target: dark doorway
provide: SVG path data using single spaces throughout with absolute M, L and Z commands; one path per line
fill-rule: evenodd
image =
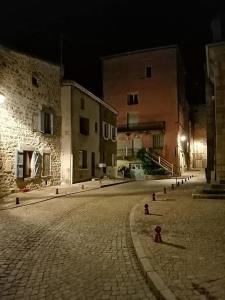
M 92 152 L 91 161 L 91 174 L 93 178 L 95 175 L 95 152 Z

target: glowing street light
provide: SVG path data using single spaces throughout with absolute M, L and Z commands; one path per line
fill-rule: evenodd
M 187 136 L 183 135 L 181 136 L 180 137 L 180 141 L 182 142 L 186 141 L 186 137 Z
M 5 100 L 5 96 L 2 94 L 0 94 L 0 104 L 3 104 Z

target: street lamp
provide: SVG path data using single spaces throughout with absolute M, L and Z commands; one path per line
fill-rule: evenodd
M 3 104 L 5 100 L 5 96 L 2 94 L 0 94 L 0 104 Z

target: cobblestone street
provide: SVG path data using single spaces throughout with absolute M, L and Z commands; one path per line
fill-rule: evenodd
M 106 188 L 60 198 L 44 202 L 0 212 L 0 251 L 0 299 L 155 299 L 145 282 L 137 262 L 132 245 L 129 227 L 129 214 L 131 207 L 145 196 L 146 191 L 143 187 L 137 188 L 141 183 L 130 183 Z

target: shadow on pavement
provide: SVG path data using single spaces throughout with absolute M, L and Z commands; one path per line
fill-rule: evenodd
M 181 245 L 171 243 L 163 241 L 162 244 L 175 247 L 176 248 L 183 249 L 183 250 L 187 248 Z

